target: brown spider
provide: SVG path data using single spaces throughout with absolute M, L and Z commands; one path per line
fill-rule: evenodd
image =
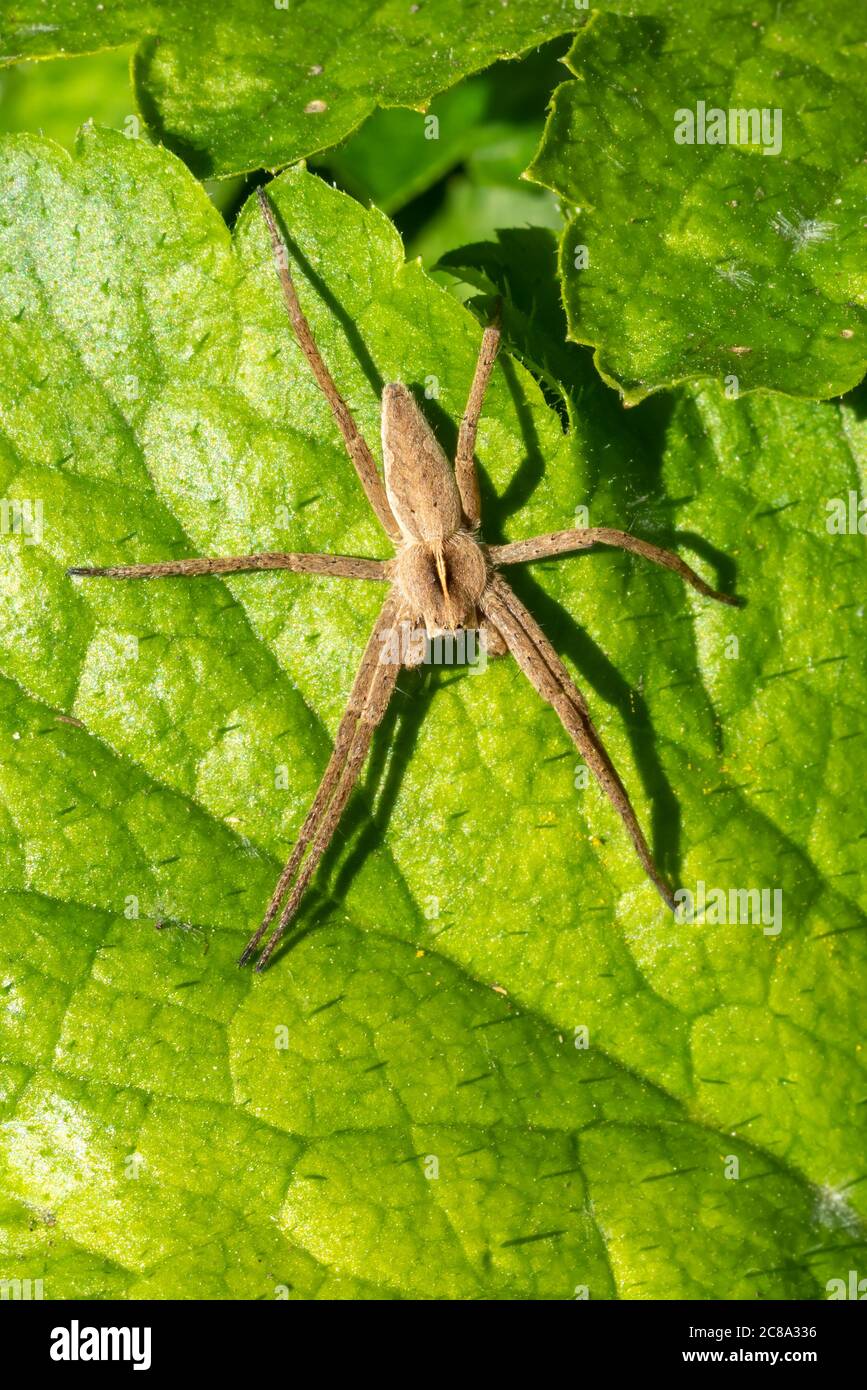
M 474 456 L 477 426 L 501 335 L 497 323 L 486 328 L 459 433 L 453 469 L 408 388 L 398 383 L 385 386 L 382 399 L 384 482 L 316 346 L 288 268 L 288 255 L 266 194 L 259 189 L 259 203 L 270 237 L 287 308 L 299 343 L 330 406 L 368 500 L 397 551 L 389 562 L 324 554 L 273 553 L 101 568 L 72 568 L 70 575 L 124 579 L 209 575 L 275 569 L 386 582 L 390 588 L 369 639 L 336 736 L 335 747 L 291 855 L 279 879 L 262 922 L 239 958 L 241 966 L 250 959 L 279 911 L 278 921 L 261 952 L 256 969 L 261 972 L 285 931 L 335 831 L 394 690 L 400 668 L 423 660 L 423 642 L 393 642 L 397 631 L 423 638 L 477 628 L 491 654 L 511 653 L 535 689 L 551 705 L 625 824 L 644 870 L 670 909 L 675 910 L 674 894 L 657 869 L 625 789 L 591 721 L 586 704 L 552 645 L 499 572 L 504 565 L 584 550 L 597 544 L 620 547 L 676 572 L 703 595 L 734 605 L 738 599 L 714 591 L 676 555 L 624 532 L 604 527 L 570 529 L 500 546 L 487 546 L 476 537 L 482 516 Z

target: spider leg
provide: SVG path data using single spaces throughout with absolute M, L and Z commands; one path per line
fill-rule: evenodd
M 598 544 L 624 549 L 677 573 L 699 593 L 731 606 L 739 606 L 742 601 L 738 597 L 721 593 L 712 588 L 676 554 L 622 531 L 605 527 L 571 529 L 534 537 L 524 541 L 489 547 L 490 559 L 497 565 L 525 562 L 587 549 Z
M 143 579 L 180 576 L 191 577 L 237 573 L 246 571 L 287 570 L 297 573 L 309 573 L 344 578 L 353 578 L 385 581 L 388 577 L 386 563 L 362 558 L 324 554 L 278 553 L 263 553 L 246 556 L 194 558 L 170 562 L 102 567 L 73 567 L 67 570 L 68 575 L 88 578 Z
M 504 639 L 495 626 L 488 618 L 481 616 L 479 624 L 479 630 L 482 634 L 486 645 L 487 655 L 491 657 L 498 657 L 506 655 L 509 649 Z
M 468 525 L 472 530 L 479 525 L 481 514 L 479 488 L 474 458 L 477 429 L 485 394 L 499 346 L 501 330 L 498 320 L 499 310 L 497 319 L 485 329 L 465 411 L 460 426 L 455 462 L 455 474 L 463 510 Z
M 400 540 L 401 533 L 390 507 L 382 479 L 368 445 L 363 438 L 318 349 L 308 322 L 302 310 L 288 265 L 288 253 L 280 233 L 274 213 L 264 188 L 257 189 L 259 206 L 270 235 L 274 258 L 288 312 L 299 344 L 321 389 L 327 400 L 344 441 L 348 453 L 370 504 L 387 534 L 394 540 Z
M 392 591 L 386 600 L 370 635 L 338 730 L 330 759 L 290 857 L 276 885 L 262 922 L 240 956 L 239 965 L 243 965 L 250 959 L 277 913 L 292 880 L 296 880 L 275 931 L 269 940 L 256 968 L 261 970 L 278 942 L 296 909 L 318 863 L 327 848 L 363 763 L 376 727 L 384 715 L 400 669 L 400 654 L 388 652 L 386 644 L 394 639 L 402 619 L 399 601 Z M 308 857 L 298 872 L 306 852 Z
M 671 910 L 675 910 L 674 895 L 656 866 L 623 784 L 590 718 L 584 698 L 572 681 L 566 668 L 532 616 L 501 577 L 496 575 L 482 596 L 481 607 L 502 635 L 518 664 L 536 690 L 554 709 L 605 793 L 623 821 L 647 876 Z

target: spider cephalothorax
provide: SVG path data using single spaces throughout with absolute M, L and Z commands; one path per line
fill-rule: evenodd
M 390 574 L 413 619 L 423 623 L 428 635 L 432 637 L 461 628 L 478 628 L 480 621 L 478 605 L 489 579 L 490 569 L 483 549 L 471 534 L 461 529 L 437 542 L 417 540 L 401 544 L 390 568 Z
M 405 629 L 433 637 L 462 628 L 480 627 L 492 655 L 508 650 L 537 692 L 551 705 L 625 825 L 644 869 L 664 900 L 674 910 L 673 892 L 657 869 L 627 793 L 596 732 L 583 697 L 554 648 L 499 571 L 503 565 L 584 550 L 601 543 L 628 550 L 676 572 L 702 594 L 730 604 L 738 601 L 713 590 L 676 555 L 621 531 L 598 527 L 561 531 L 506 545 L 486 546 L 476 537 L 482 520 L 474 456 L 477 425 L 499 342 L 498 325 L 485 329 L 452 467 L 409 389 L 399 383 L 385 386 L 382 397 L 383 478 L 316 346 L 288 269 L 288 256 L 266 193 L 258 192 L 288 310 L 299 343 L 329 403 L 371 507 L 396 548 L 391 561 L 321 554 L 274 553 L 70 570 L 74 574 L 91 577 L 140 578 L 218 574 L 269 569 L 386 582 L 390 588 L 365 649 L 323 778 L 261 923 L 241 956 L 242 965 L 254 954 L 271 923 L 278 918 L 255 967 L 261 971 L 285 931 L 329 843 L 366 758 L 374 732 L 387 707 L 401 667 L 423 659 L 418 645 L 389 640 Z

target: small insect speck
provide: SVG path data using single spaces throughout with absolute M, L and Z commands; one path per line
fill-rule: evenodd
M 715 267 L 716 273 L 720 278 L 742 290 L 747 288 L 755 282 L 749 272 L 739 268 L 733 262 Z

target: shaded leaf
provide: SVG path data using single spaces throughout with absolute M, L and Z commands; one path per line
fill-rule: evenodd
M 502 62 L 434 98 L 426 113 L 397 108 L 375 112 L 344 145 L 326 155 L 321 164 L 352 194 L 392 215 L 459 166 L 469 167 L 475 179 L 486 184 L 514 184 L 532 156 L 541 138 L 547 101 L 564 74 L 560 60 L 567 46 L 561 38 L 525 56 L 520 62 Z M 531 190 L 519 187 L 517 192 L 526 196 Z M 535 189 L 537 203 L 543 202 Z
M 863 11 L 837 0 L 818 9 L 806 0 L 780 6 L 773 0 L 706 6 L 685 23 L 680 7 L 638 5 L 660 14 L 642 19 L 597 14 L 578 36 L 567 60 L 577 78 L 558 88 L 543 142 L 529 175 L 557 192 L 572 211 L 561 242 L 561 277 L 572 339 L 595 346 L 598 370 L 632 403 L 661 387 L 691 378 L 735 378 L 741 391 L 767 387 L 805 397 L 828 398 L 857 385 L 866 369 L 864 292 L 867 113 L 861 96 L 867 79 L 867 50 Z M 693 126 L 696 143 L 676 143 L 675 130 L 690 134 L 686 114 L 699 110 L 725 112 L 725 140 L 735 135 L 729 112 L 755 112 L 748 122 L 751 143 L 699 143 L 705 122 Z M 775 112 L 779 112 L 781 147 L 776 155 L 765 154 L 773 145 Z

